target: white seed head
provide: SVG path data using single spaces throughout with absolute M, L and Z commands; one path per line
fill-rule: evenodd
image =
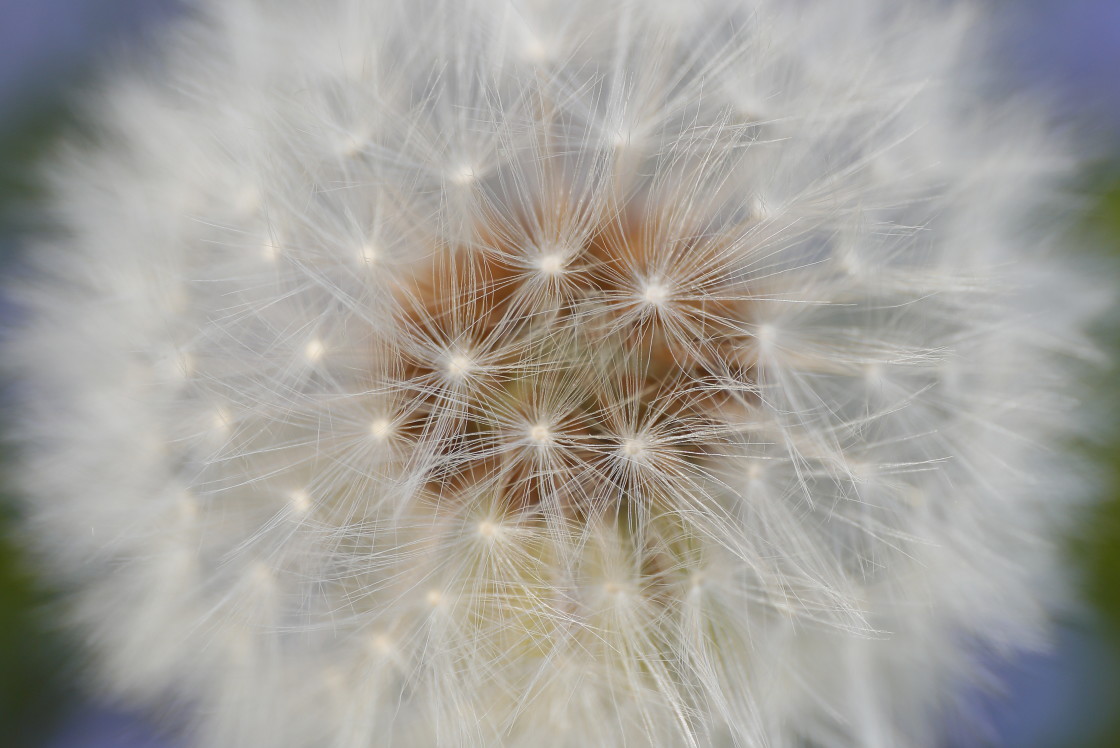
M 323 356 L 326 350 L 324 343 L 320 340 L 316 338 L 309 341 L 304 348 L 304 356 L 309 363 L 314 363 L 320 360 Z
M 621 453 L 627 457 L 633 459 L 637 459 L 643 456 L 646 451 L 647 447 L 645 440 L 638 438 L 628 438 L 622 440 L 620 448 Z
M 293 512 L 298 515 L 306 514 L 311 508 L 312 504 L 310 495 L 304 490 L 298 489 L 291 492 L 289 496 L 289 502 Z
M 216 435 L 224 435 L 228 433 L 231 427 L 232 421 L 232 416 L 227 408 L 220 406 L 211 411 L 209 422 L 211 432 Z
M 537 263 L 537 266 L 541 273 L 547 275 L 556 275 L 564 270 L 565 258 L 560 252 L 549 252 L 541 255 Z
M 370 646 L 374 653 L 380 655 L 390 654 L 393 650 L 393 643 L 391 638 L 387 634 L 379 633 L 373 636 L 370 641 Z
M 550 51 L 548 46 L 539 37 L 526 37 L 521 48 L 524 58 L 530 62 L 539 63 L 546 62 L 550 57 Z
M 551 441 L 552 435 L 548 425 L 543 423 L 538 423 L 531 426 L 528 431 L 528 435 L 530 440 L 538 444 L 545 444 Z
M 473 184 L 477 179 L 477 175 L 474 167 L 469 164 L 462 164 L 451 171 L 448 177 L 452 184 L 459 186 L 463 186 Z
M 475 365 L 474 361 L 468 356 L 461 354 L 452 354 L 447 358 L 446 367 L 446 372 L 449 377 L 453 379 L 461 379 L 465 377 L 474 369 Z
M 607 595 L 615 597 L 620 597 L 625 595 L 627 591 L 624 585 L 614 582 L 608 582 L 603 585 L 603 590 Z
M 378 248 L 372 243 L 367 242 L 362 245 L 359 251 L 359 258 L 364 265 L 371 266 L 377 263 L 380 256 Z
M 1099 286 L 1076 268 L 1055 224 L 1073 150 L 1047 131 L 1035 104 L 1001 99 L 976 78 L 991 20 L 965 0 L 702 0 L 322 0 L 199 0 L 161 50 L 161 64 L 117 70 L 94 100 L 99 138 L 62 148 L 48 173 L 59 230 L 42 239 L 9 295 L 22 307 L 0 357 L 16 377 L 18 469 L 32 535 L 74 597 L 75 625 L 89 638 L 106 690 L 133 703 L 184 706 L 198 746 L 548 748 L 938 745 L 942 706 L 984 672 L 982 652 L 1038 645 L 1064 587 L 1054 539 L 1089 487 L 1062 447 L 1083 429 L 1071 389 Z
M 652 306 L 659 306 L 665 303 L 669 297 L 669 289 L 663 284 L 659 282 L 651 282 L 644 285 L 642 292 L 642 300 L 646 303 Z
M 392 435 L 394 428 L 390 420 L 383 418 L 377 418 L 370 424 L 370 435 L 377 441 L 384 441 Z

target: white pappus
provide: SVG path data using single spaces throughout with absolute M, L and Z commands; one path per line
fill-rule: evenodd
M 50 170 L 52 216 L 61 230 L 39 241 L 11 294 L 24 310 L 3 351 L 16 378 L 19 478 L 41 559 L 72 591 L 74 624 L 88 640 L 104 685 L 132 703 L 185 703 L 199 746 L 931 746 L 958 690 L 983 675 L 977 652 L 1041 646 L 1048 610 L 1066 589 L 1055 541 L 1087 489 L 1060 443 L 1080 428 L 1069 385 L 1092 289 L 1055 240 L 1071 158 L 1033 105 L 995 99 L 980 83 L 982 11 L 964 2 L 730 0 L 629 2 L 622 0 L 210 0 L 170 28 L 158 59 L 115 68 L 90 100 L 97 134 L 60 152 Z

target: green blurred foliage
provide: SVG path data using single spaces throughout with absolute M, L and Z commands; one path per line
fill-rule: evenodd
M 0 453 L 0 744 L 6 748 L 41 747 L 75 700 L 75 650 L 54 627 L 52 596 L 34 576 L 26 555 L 21 550 L 23 544 L 18 527 L 16 505 L 7 489 L 12 483 L 7 479 L 14 457 Z M 32 228 L 33 214 L 28 209 L 38 191 L 31 166 L 42 154 L 69 116 L 55 108 L 44 108 L 26 116 L 0 134 L 0 266 L 6 278 L 20 234 Z M 6 417 L 0 417 L 0 428 L 6 428 Z M 0 390 L 0 398 L 7 398 L 7 390 Z M 11 314 L 10 310 L 0 308 L 0 314 Z M 0 408 L 7 406 L 6 400 L 0 399 Z
M 1083 595 L 1099 619 L 1099 630 L 1111 646 L 1114 658 L 1099 666 L 1110 670 L 1093 674 L 1096 680 L 1108 688 L 1111 703 L 1104 731 L 1084 748 L 1113 748 L 1120 745 L 1120 675 L 1115 669 L 1120 653 L 1120 302 L 1094 331 L 1096 340 L 1110 361 L 1087 386 L 1095 412 L 1104 414 L 1111 425 L 1100 442 L 1084 444 L 1083 449 L 1102 475 L 1102 502 L 1092 508 L 1070 543 L 1073 558 L 1083 573 Z M 1120 273 L 1114 272 L 1120 264 L 1120 168 L 1114 165 L 1094 180 L 1088 194 L 1094 196 L 1095 206 L 1089 216 L 1086 229 L 1098 244 L 1106 262 L 1110 262 L 1115 290 L 1120 299 Z M 1054 748 L 1075 748 L 1074 744 L 1064 743 Z
M 52 636 L 44 617 L 49 609 L 47 595 L 38 587 L 13 542 L 0 543 L 0 722 L 3 744 L 11 748 L 39 746 L 64 712 L 73 692 L 64 675 L 71 661 L 67 654 L 68 647 L 60 637 Z M 6 506 L 0 521 L 0 530 L 10 531 L 13 525 L 10 511 Z
M 1107 500 L 1094 510 L 1084 529 L 1084 535 L 1075 541 L 1075 554 L 1085 566 L 1087 592 L 1111 631 L 1120 643 L 1120 423 L 1114 423 L 1114 430 L 1103 445 L 1089 445 L 1087 449 L 1096 463 L 1105 469 Z M 1114 319 L 1103 322 L 1096 334 L 1101 345 L 1112 356 L 1112 361 L 1095 385 L 1095 393 L 1101 400 L 1098 410 L 1106 412 L 1115 419 L 1120 416 L 1120 324 Z M 1109 245 L 1104 249 L 1120 262 L 1120 179 L 1108 188 L 1091 218 L 1092 229 L 1097 230 Z

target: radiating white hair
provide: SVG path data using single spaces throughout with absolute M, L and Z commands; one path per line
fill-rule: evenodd
M 938 716 L 980 671 L 976 653 L 1042 644 L 1047 610 L 1065 589 L 1054 540 L 1086 491 L 1081 470 L 1060 449 L 1077 428 L 1069 365 L 1089 350 L 1080 333 L 1094 292 L 1056 241 L 1072 159 L 1033 106 L 996 98 L 982 83 L 974 32 L 985 19 L 965 2 L 732 0 L 629 2 L 619 0 L 211 0 L 173 27 L 159 59 L 116 69 L 96 95 L 97 136 L 55 158 L 51 185 L 58 236 L 41 239 L 16 290 L 25 318 L 4 349 L 18 377 L 20 476 L 43 557 L 74 590 L 74 616 L 99 658 L 103 682 L 128 700 L 190 703 L 201 746 L 902 746 L 934 743 Z

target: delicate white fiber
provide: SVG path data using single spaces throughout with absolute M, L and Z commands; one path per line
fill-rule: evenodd
M 114 71 L 96 97 L 97 136 L 57 156 L 50 185 L 58 233 L 31 252 L 32 272 L 12 290 L 25 316 L 3 351 L 17 379 L 20 474 L 34 535 L 56 578 L 73 586 L 74 618 L 97 656 L 104 685 L 134 703 L 186 703 L 199 746 L 566 746 L 932 746 L 955 693 L 982 674 L 977 653 L 1042 645 L 1047 612 L 1065 588 L 1055 540 L 1087 489 L 1061 445 L 1078 427 L 1069 366 L 1088 351 L 1080 332 L 1094 292 L 1055 239 L 1071 159 L 1028 104 L 995 100 L 979 81 L 984 18 L 971 3 L 904 0 L 656 0 L 212 0 L 171 30 L 160 59 Z

